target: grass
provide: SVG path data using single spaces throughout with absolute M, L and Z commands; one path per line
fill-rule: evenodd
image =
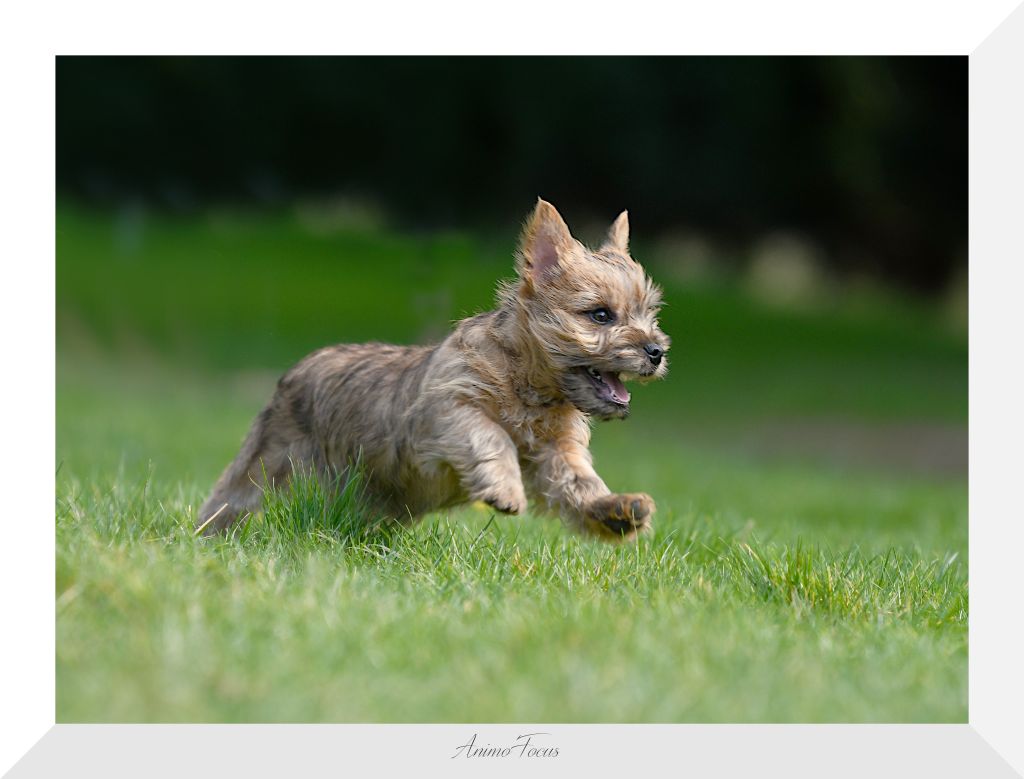
M 211 541 L 195 538 L 182 497 L 168 499 L 143 485 L 87 495 L 73 488 L 58 510 L 58 707 L 63 721 L 92 720 L 98 703 L 105 719 L 160 721 L 616 721 L 955 720 L 963 716 L 967 601 L 962 568 L 957 559 L 897 550 L 878 552 L 765 542 L 743 529 L 723 533 L 720 524 L 693 513 L 668 517 L 652 537 L 635 546 L 614 548 L 577 541 L 550 522 L 497 519 L 475 512 L 433 520 L 410 532 L 365 536 L 344 521 L 360 516 L 350 505 L 314 524 L 327 501 L 302 479 L 294 494 L 279 495 L 233 538 Z
M 668 286 L 665 325 L 679 352 L 669 381 L 637 390 L 635 418 L 595 429 L 596 464 L 613 488 L 649 491 L 660 504 L 654 532 L 633 546 L 610 547 L 568 535 L 554 519 L 494 517 L 476 508 L 430 517 L 412 530 L 365 532 L 356 491 L 334 499 L 306 480 L 269 497 L 268 508 L 229 538 L 198 539 L 191 530 L 195 510 L 284 367 L 309 348 L 333 341 L 375 337 L 407 342 L 426 339 L 437 324 L 488 304 L 494 277 L 505 272 L 500 243 L 466 236 L 405 236 L 350 228 L 319 235 L 289 215 L 165 218 L 85 212 L 64 203 L 58 211 L 58 363 L 56 515 L 57 721 L 967 721 L 967 474 L 931 473 L 814 457 L 762 456 L 728 446 L 730 430 L 769 419 L 842 419 L 853 425 L 963 425 L 966 419 L 966 343 L 924 305 L 865 302 L 801 312 L 764 309 L 728 289 Z

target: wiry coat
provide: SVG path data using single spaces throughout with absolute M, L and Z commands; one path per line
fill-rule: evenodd
M 540 508 L 561 515 L 578 529 L 607 538 L 631 537 L 647 527 L 655 504 L 644 494 L 613 495 L 593 469 L 589 449 L 590 419 L 627 416 L 629 397 L 620 379 L 663 377 L 668 339 L 657 326 L 660 294 L 628 252 L 626 212 L 617 219 L 601 249 L 593 253 L 574 240 L 554 207 L 540 200 L 525 228 L 517 260 L 518 279 L 499 288 L 498 309 L 463 320 L 443 343 L 428 347 L 405 347 L 375 343 L 326 347 L 306 357 L 281 378 L 273 398 L 257 418 L 235 460 L 228 466 L 200 511 L 198 521 L 208 533 L 226 528 L 244 513 L 259 509 L 266 481 L 284 485 L 297 465 L 328 478 L 359 462 L 371 508 L 381 516 L 411 521 L 430 511 L 478 499 L 507 514 L 526 511 L 528 493 Z M 607 311 L 613 321 L 597 323 L 594 311 Z

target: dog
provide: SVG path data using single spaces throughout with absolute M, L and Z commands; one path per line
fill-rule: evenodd
M 572 529 L 607 540 L 630 540 L 649 528 L 656 504 L 647 493 L 612 493 L 593 468 L 589 445 L 592 419 L 626 418 L 632 398 L 623 381 L 660 379 L 666 375 L 669 338 L 658 326 L 661 292 L 629 253 L 628 213 L 620 213 L 599 249 L 592 251 L 575 239 L 553 204 L 539 199 L 522 231 L 515 262 L 516 279 L 499 284 L 496 309 L 460 321 L 445 341 L 433 346 L 400 346 L 377 343 L 333 345 L 308 355 L 282 377 L 271 400 L 256 419 L 239 452 L 221 476 L 197 515 L 197 525 L 207 534 L 225 530 L 245 514 L 258 511 L 267 485 L 284 485 L 300 463 L 322 479 L 347 472 L 358 461 L 368 508 L 377 516 L 409 523 L 433 511 L 480 500 L 502 514 L 517 515 L 527 511 L 529 495 L 537 511 L 561 516 Z

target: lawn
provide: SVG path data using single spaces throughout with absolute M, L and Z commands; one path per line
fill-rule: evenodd
M 57 721 L 565 721 L 598 722 L 861 721 L 965 722 L 967 718 L 967 481 L 960 455 L 967 414 L 967 339 L 928 304 L 870 292 L 799 310 L 765 307 L 729 283 L 682 283 L 662 268 L 668 304 L 662 322 L 674 341 L 669 380 L 635 389 L 633 418 L 595 428 L 595 463 L 613 489 L 648 491 L 660 505 L 653 532 L 635 545 L 611 547 L 573 536 L 552 519 L 495 517 L 476 507 L 428 518 L 410 531 L 372 535 L 358 532 L 358 507 L 318 496 L 311 486 L 273 497 L 272 508 L 229 539 L 198 539 L 190 532 L 195 510 L 285 368 L 317 345 L 350 340 L 428 341 L 443 334 L 450 320 L 489 306 L 494 280 L 508 273 L 513 234 L 427 234 L 312 218 L 305 210 L 261 214 L 227 211 L 169 217 L 134 209 L 94 213 L 63 202 L 57 210 Z

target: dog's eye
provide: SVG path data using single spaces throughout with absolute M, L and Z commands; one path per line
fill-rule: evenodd
M 608 324 L 614 321 L 615 317 L 613 313 L 606 308 L 601 307 L 593 310 L 589 312 L 590 319 L 599 324 Z

